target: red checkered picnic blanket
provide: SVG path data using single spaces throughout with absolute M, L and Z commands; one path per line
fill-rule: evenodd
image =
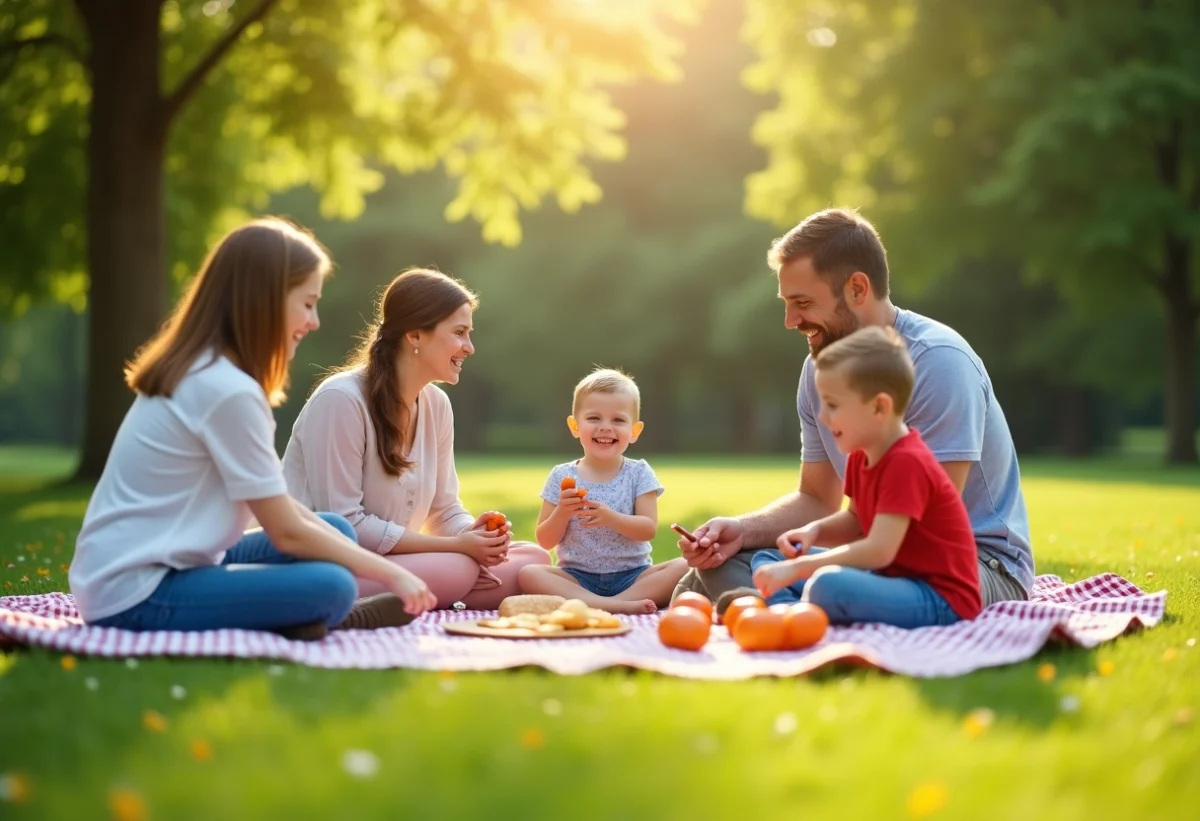
M 698 653 L 665 648 L 656 638 L 658 615 L 623 617 L 634 629 L 620 637 L 538 640 L 461 637 L 444 633 L 442 624 L 491 616 L 483 612 L 434 611 L 403 628 L 335 632 L 321 642 L 293 642 L 271 633 L 228 629 L 203 632 L 137 632 L 82 625 L 71 597 L 62 593 L 0 598 L 0 641 L 95 656 L 207 656 L 281 659 L 323 668 L 393 668 L 471 671 L 537 665 L 560 674 L 575 675 L 615 666 L 635 667 L 688 678 L 730 680 L 766 675 L 794 676 L 843 660 L 916 677 L 951 676 L 1028 659 L 1054 638 L 1088 648 L 1115 638 L 1132 627 L 1157 625 L 1164 615 L 1166 591 L 1148 594 L 1118 575 L 1106 573 L 1068 585 L 1053 575 L 1038 576 L 1030 601 L 996 603 L 974 620 L 949 626 L 905 630 L 875 623 L 831 628 L 819 644 L 801 652 L 743 653 L 720 626 L 715 628 L 708 644 Z

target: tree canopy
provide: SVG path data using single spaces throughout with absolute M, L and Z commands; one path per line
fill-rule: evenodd
M 778 94 L 778 105 L 756 123 L 755 138 L 769 152 L 768 166 L 748 179 L 747 206 L 751 213 L 786 225 L 831 201 L 859 205 L 880 225 L 904 276 L 933 276 L 974 257 L 1013 259 L 1030 280 L 1051 282 L 1085 324 L 1067 317 L 1043 325 L 1040 348 L 1048 358 L 1061 357 L 1064 380 L 1098 371 L 1093 360 L 1073 372 L 1062 343 L 1092 345 L 1099 319 L 1123 317 L 1140 326 L 1149 312 L 1164 318 L 1167 334 L 1158 342 L 1157 359 L 1165 361 L 1170 459 L 1194 462 L 1196 339 L 1200 300 L 1200 270 L 1194 250 L 1200 231 L 1200 10 L 1189 0 L 1147 0 L 1137 3 L 1096 3 L 1085 0 L 1021 0 L 1000 4 L 979 0 L 862 0 L 836 4 L 818 0 L 752 0 L 745 32 L 761 57 L 745 74 L 752 88 Z
M 512 245 L 521 239 L 519 213 L 552 198 L 568 212 L 601 197 L 588 163 L 621 158 L 623 114 L 611 103 L 610 87 L 645 77 L 673 78 L 678 44 L 666 28 L 694 16 L 695 0 L 594 3 L 572 0 L 250 0 L 195 3 L 159 0 L 31 0 L 0 5 L 0 237 L 13 273 L 0 288 L 0 311 L 12 314 L 49 295 L 90 307 L 88 417 L 81 473 L 97 474 L 130 397 L 120 384 L 120 366 L 159 324 L 167 307 L 166 270 L 184 278 L 217 232 L 249 210 L 265 208 L 271 193 L 308 184 L 321 192 L 323 213 L 348 219 L 362 212 L 364 195 L 382 185 L 384 168 L 406 173 L 440 166 L 458 185 L 445 217 L 477 219 L 487 240 Z
M 187 276 L 211 237 L 247 211 L 263 209 L 273 192 L 310 185 L 321 192 L 324 215 L 350 219 L 362 213 L 364 195 L 380 188 L 385 167 L 408 173 L 440 166 L 459 184 L 445 216 L 477 219 L 487 240 L 510 245 L 520 241 L 520 210 L 537 208 L 548 197 L 569 212 L 601 197 L 588 162 L 618 160 L 624 155 L 623 114 L 612 104 L 609 88 L 642 77 L 675 79 L 678 44 L 663 24 L 694 17 L 693 1 L 603 4 L 525 0 L 495 3 L 466 0 L 363 0 L 350 4 L 320 0 L 176 2 L 159 2 L 164 107 L 178 108 L 166 158 L 171 256 L 176 276 Z M 90 34 L 69 1 L 25 0 L 0 4 L 0 243 L 6 250 L 0 309 L 12 314 L 47 296 L 68 299 L 81 309 L 86 301 L 84 190 L 87 172 L 83 148 L 91 97 L 87 58 Z M 237 34 L 229 49 L 216 54 L 224 39 Z

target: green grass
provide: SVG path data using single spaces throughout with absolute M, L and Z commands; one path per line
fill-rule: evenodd
M 74 470 L 77 462 L 77 452 L 73 449 L 48 445 L 0 445 L 0 490 L 10 490 L 19 487 L 30 487 L 45 483 L 46 477 L 64 477 Z
M 106 819 L 113 789 L 130 790 L 153 818 L 563 818 L 568 819 L 777 817 L 906 818 L 913 793 L 933 796 L 938 818 L 1185 818 L 1200 804 L 1200 732 L 1190 711 L 1200 706 L 1200 649 L 1187 643 L 1200 632 L 1200 470 L 1166 471 L 1147 461 L 1080 463 L 1027 461 L 1024 469 L 1040 569 L 1075 580 L 1106 569 L 1123 573 L 1147 588 L 1170 590 L 1165 624 L 1089 651 L 1052 647 L 1030 662 L 947 680 L 914 680 L 866 671 L 828 670 L 803 678 L 708 684 L 620 670 L 569 679 L 534 670 L 448 676 L 400 670 L 335 672 L 253 662 L 144 660 L 132 669 L 122 661 L 82 659 L 66 671 L 59 655 L 36 650 L 0 655 L 0 773 L 18 773 L 31 792 L 26 804 L 0 804 L 0 818 Z M 71 546 L 86 504 L 87 487 L 31 488 L 27 477 L 0 493 L 0 583 L 5 594 L 64 590 Z M 798 467 L 789 460 L 677 459 L 652 460 L 665 485 L 657 557 L 671 556 L 670 520 L 696 524 L 711 513 L 747 510 L 794 484 Z M 505 509 L 521 537 L 530 537 L 547 459 L 461 459 L 467 506 Z M 380 762 L 374 777 L 356 779 L 342 768 L 343 755 L 350 750 L 370 750 Z M 964 719 L 976 707 L 993 710 L 996 720 L 980 738 L 964 731 Z M 165 732 L 152 732 L 142 723 L 148 709 L 165 716 Z M 197 761 L 190 751 L 196 739 L 211 747 L 211 761 Z M 1036 668 L 1047 661 L 1058 669 L 1052 682 L 1039 682 Z M 1097 673 L 1102 661 L 1114 665 L 1110 676 Z
M 1161 458 L 1166 451 L 1167 445 L 1167 434 L 1165 429 L 1160 427 L 1136 427 L 1124 428 L 1121 432 L 1116 450 L 1123 454 L 1133 454 L 1157 457 Z M 1196 443 L 1200 448 L 1200 429 L 1195 436 Z

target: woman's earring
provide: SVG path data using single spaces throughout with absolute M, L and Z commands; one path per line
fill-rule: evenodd
M 420 354 L 419 353 L 419 348 L 414 347 L 414 355 Z

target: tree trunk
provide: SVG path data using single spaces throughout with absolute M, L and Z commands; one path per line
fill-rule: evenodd
M 493 402 L 494 392 L 491 383 L 482 378 L 476 377 L 450 389 L 450 393 L 454 415 L 454 428 L 455 450 L 463 452 L 475 452 L 484 450 L 484 433 Z
M 133 397 L 123 381 L 124 365 L 161 324 L 166 307 L 165 239 L 163 173 L 167 124 L 159 82 L 161 0 L 76 0 L 89 37 L 92 94 L 87 151 L 89 175 L 86 203 L 88 232 L 87 262 L 90 273 L 86 405 L 88 409 L 78 478 L 93 479 L 101 473 L 114 438 Z
M 80 390 L 79 347 L 79 330 L 80 317 L 69 307 L 62 307 L 60 319 L 60 334 L 61 378 L 60 384 L 61 432 L 59 438 L 61 443 L 73 448 L 78 447 L 80 440 L 80 425 L 82 406 L 82 399 Z
M 647 379 L 639 380 L 642 400 L 641 418 L 645 423 L 645 431 L 639 439 L 638 448 L 640 453 L 669 453 L 678 451 L 678 438 L 679 416 L 676 405 L 678 378 L 673 359 L 667 358 L 648 370 Z
M 1091 414 L 1092 410 L 1092 398 L 1086 389 L 1076 386 L 1066 386 L 1056 389 L 1056 434 L 1055 449 L 1070 457 L 1081 457 L 1091 455 L 1093 442 Z
M 1190 282 L 1191 248 L 1185 239 L 1168 234 L 1164 248 L 1163 292 L 1167 309 L 1167 346 L 1164 403 L 1167 438 L 1167 462 L 1174 464 L 1196 464 L 1198 459 L 1195 437 L 1196 432 L 1195 381 L 1196 367 L 1197 321 L 1200 309 L 1191 292 Z
M 1166 371 L 1164 385 L 1164 410 L 1167 433 L 1167 462 L 1175 464 L 1194 464 L 1198 462 L 1195 440 L 1195 379 L 1197 318 L 1200 314 L 1200 303 L 1193 297 L 1191 285 L 1192 248 L 1189 240 L 1168 229 L 1163 238 L 1162 274 L 1159 284 L 1167 309 Z M 1194 190 L 1197 180 L 1190 186 L 1185 185 L 1183 122 L 1178 119 L 1172 121 L 1165 138 L 1155 145 L 1155 160 L 1160 181 L 1168 189 L 1182 193 L 1194 205 L 1197 195 Z
M 731 410 L 732 434 L 730 438 L 733 450 L 738 453 L 747 454 L 754 452 L 758 443 L 757 432 L 757 399 L 747 386 L 735 382 L 736 387 L 731 399 Z

